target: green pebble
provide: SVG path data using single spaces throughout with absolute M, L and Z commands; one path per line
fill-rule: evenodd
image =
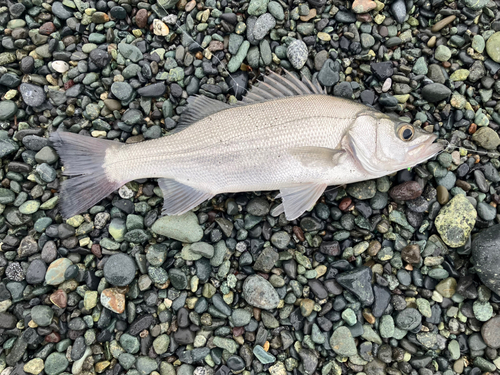
M 274 363 L 276 361 L 276 357 L 275 357 L 271 354 L 270 353 L 265 351 L 263 347 L 260 345 L 256 345 L 253 350 L 253 353 L 261 363 L 265 365 L 266 364 Z
M 46 358 L 44 366 L 44 370 L 47 375 L 56 375 L 60 374 L 65 371 L 69 363 L 66 357 L 63 353 L 52 353 Z

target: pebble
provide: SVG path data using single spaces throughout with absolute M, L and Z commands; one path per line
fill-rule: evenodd
M 31 84 L 26 83 L 22 83 L 19 89 L 23 100 L 28 106 L 37 107 L 43 104 L 46 99 L 46 95 L 44 91 L 41 87 Z
M 355 295 L 364 306 L 368 306 L 372 305 L 374 301 L 374 297 L 373 290 L 371 285 L 372 275 L 370 268 L 366 267 L 361 267 L 354 270 L 347 272 L 345 272 L 337 276 L 336 280 L 340 285 L 348 290 Z
M 497 132 L 492 129 L 488 127 L 482 127 L 475 132 L 472 137 L 473 141 L 477 143 L 479 146 L 484 148 L 488 150 L 495 150 L 500 144 L 500 138 Z
M 44 372 L 48 375 L 57 375 L 63 373 L 66 369 L 69 363 L 64 354 L 55 352 L 51 354 L 46 358 L 44 366 Z
M 350 357 L 356 355 L 357 351 L 355 342 L 350 330 L 346 327 L 342 326 L 335 330 L 330 338 L 330 346 L 334 351 L 338 355 L 342 357 Z
M 500 62 L 500 32 L 495 32 L 494 34 L 490 36 L 486 42 L 486 51 L 488 55 L 492 60 L 496 62 Z
M 495 293 L 500 293 L 500 280 L 498 280 L 498 267 L 500 267 L 500 259 L 496 250 L 498 242 L 498 231 L 500 228 L 498 224 L 485 230 L 472 241 L 472 255 L 476 272 L 483 283 Z
M 203 229 L 198 225 L 198 220 L 195 214 L 191 212 L 178 216 L 163 216 L 156 221 L 151 228 L 153 232 L 182 242 L 191 243 L 197 242 L 201 240 L 203 236 Z
M 66 271 L 73 263 L 69 259 L 65 258 L 59 258 L 51 263 L 47 269 L 45 276 L 45 282 L 49 285 L 58 285 L 65 281 L 65 277 L 64 276 Z
M 136 268 L 134 260 L 129 256 L 125 254 L 116 254 L 109 257 L 104 266 L 103 271 L 106 281 L 115 286 L 125 286 L 130 284 L 134 280 Z
M 31 317 L 34 322 L 39 326 L 45 327 L 51 324 L 53 316 L 54 316 L 54 312 L 49 306 L 41 305 L 37 305 L 39 306 L 34 306 L 31 310 Z
M 448 246 L 455 247 L 459 247 L 464 245 L 470 235 L 471 231 L 475 224 L 477 213 L 474 207 L 464 195 L 456 195 L 448 204 L 441 209 L 435 220 L 436 228 L 442 239 Z
M 290 62 L 295 69 L 302 69 L 306 62 L 308 57 L 308 52 L 306 44 L 303 41 L 296 39 L 288 46 L 286 51 L 287 57 Z
M 124 313 L 125 307 L 125 296 L 118 291 L 114 288 L 105 289 L 101 292 L 100 301 L 102 306 L 118 314 Z
M 279 295 L 271 284 L 267 280 L 260 276 L 256 275 L 253 275 L 246 278 L 243 284 L 243 290 L 242 288 L 243 297 L 247 303 L 255 307 L 267 310 L 271 310 L 277 307 L 280 301 Z
M 451 94 L 451 90 L 442 84 L 440 83 L 433 83 L 425 86 L 422 90 L 422 95 L 424 99 L 432 103 L 438 102 L 442 100 L 447 99 Z

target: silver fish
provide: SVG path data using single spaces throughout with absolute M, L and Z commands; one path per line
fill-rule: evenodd
M 258 86 L 254 86 L 241 102 L 231 105 L 203 96 L 190 98 L 188 107 L 181 116 L 177 133 L 158 139 L 130 145 L 63 132 L 52 132 L 51 139 L 64 164 L 65 174 L 72 177 L 63 182 L 60 194 L 60 211 L 67 218 L 86 210 L 129 181 L 144 178 L 157 178 L 164 197 L 163 214 L 178 215 L 190 210 L 219 193 L 251 191 L 279 190 L 287 220 L 293 220 L 312 207 L 328 185 L 341 185 L 381 177 L 418 164 L 432 157 L 443 148 L 434 142 L 436 136 L 404 123 L 393 121 L 389 116 L 356 102 L 327 95 L 321 87 L 304 78 L 300 80 L 290 73 L 283 76 L 270 72 Z

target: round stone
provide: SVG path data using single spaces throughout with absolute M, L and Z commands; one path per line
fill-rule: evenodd
M 125 254 L 115 254 L 110 257 L 105 264 L 103 270 L 104 276 L 106 280 L 112 285 L 117 286 L 125 286 L 130 284 L 134 280 L 136 269 L 135 261 L 129 256 Z
M 402 311 L 398 313 L 395 321 L 396 325 L 399 329 L 406 330 L 412 330 L 416 328 L 420 325 L 422 318 L 421 314 L 416 309 L 412 308 L 407 308 Z
M 486 50 L 491 59 L 498 63 L 499 61 L 500 63 L 500 32 L 496 32 L 487 40 L 486 45 Z
M 436 48 L 435 53 L 435 59 L 442 62 L 447 61 L 451 58 L 451 53 L 450 49 L 446 46 L 444 45 L 440 45 Z
M 488 346 L 494 349 L 500 348 L 500 316 L 497 315 L 489 320 L 484 324 L 481 329 L 481 334 L 484 341 Z
M 18 110 L 18 108 L 15 102 L 11 100 L 2 100 L 4 101 L 0 101 L 0 120 L 3 121 L 12 119 Z
M 355 342 L 350 330 L 346 326 L 341 326 L 335 330 L 330 338 L 330 345 L 333 350 L 340 356 L 345 357 L 349 357 L 357 354 L 357 350 Z
M 40 305 L 33 307 L 31 310 L 31 316 L 33 321 L 39 326 L 45 327 L 46 326 L 50 325 L 51 322 L 54 315 L 54 311 L 48 306 L 44 305 Z
M 39 259 L 34 259 L 30 264 L 26 272 L 26 282 L 33 285 L 40 284 L 44 281 L 47 268 L 45 262 Z
M 58 375 L 65 371 L 69 363 L 65 355 L 61 353 L 56 352 L 49 355 L 45 361 L 45 366 L 44 370 L 47 375 Z
M 44 91 L 42 87 L 36 85 L 25 83 L 20 84 L 20 91 L 24 102 L 29 106 L 36 107 L 41 105 L 46 101 L 46 96 Z
M 472 140 L 480 146 L 488 150 L 495 150 L 500 144 L 500 137 L 496 131 L 488 127 L 482 127 L 475 132 L 472 137 Z
M 168 237 L 186 243 L 191 243 L 200 241 L 203 236 L 203 230 L 199 224 L 197 216 L 192 212 L 188 212 L 178 216 L 164 216 L 158 219 L 153 225 L 151 229 L 154 233 Z
M 114 82 L 111 87 L 111 91 L 116 98 L 122 101 L 127 101 L 131 99 L 134 92 L 132 87 L 126 82 Z

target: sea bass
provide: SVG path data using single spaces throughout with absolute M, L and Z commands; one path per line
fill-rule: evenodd
M 178 124 L 178 133 L 131 145 L 64 132 L 53 132 L 50 138 L 64 165 L 64 174 L 72 177 L 62 183 L 59 206 L 63 217 L 69 218 L 88 209 L 129 181 L 145 178 L 157 178 L 164 197 L 163 214 L 179 216 L 218 194 L 249 191 L 279 190 L 284 213 L 289 221 L 295 219 L 314 205 L 328 185 L 341 185 L 381 177 L 418 164 L 432 157 L 443 148 L 435 142 L 436 136 L 404 123 L 392 120 L 389 116 L 356 102 L 327 95 L 323 88 L 305 78 L 299 79 L 288 72 L 284 77 L 270 71 L 261 83 L 251 89 L 241 102 L 231 105 L 203 96 L 192 97 Z

